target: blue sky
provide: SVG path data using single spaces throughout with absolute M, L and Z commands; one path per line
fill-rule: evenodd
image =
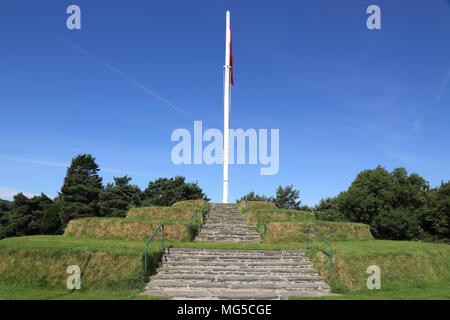
M 434 187 L 450 178 L 450 0 L 424 1 L 331 1 L 216 1 L 185 0 L 173 1 L 26 1 L 4 1 L 0 13 L 0 198 L 10 198 L 15 193 L 56 195 L 62 184 L 66 169 L 72 157 L 83 152 L 96 156 L 104 182 L 112 182 L 114 176 L 129 175 L 142 189 L 154 178 L 184 175 L 191 181 L 197 181 L 213 201 L 221 202 L 222 184 L 222 166 L 173 165 L 169 157 L 175 143 L 170 141 L 172 130 L 179 128 L 193 129 L 193 120 L 202 120 L 204 128 L 223 128 L 223 100 L 222 66 L 224 61 L 225 11 L 230 9 L 233 40 L 235 85 L 232 89 L 231 128 L 276 128 L 280 130 L 280 171 L 274 176 L 260 176 L 259 165 L 235 165 L 230 168 L 230 197 L 232 201 L 250 191 L 271 195 L 279 185 L 292 185 L 301 190 L 301 201 L 312 206 L 324 197 L 333 196 L 346 189 L 360 171 L 382 165 L 390 170 L 399 166 L 420 174 Z M 81 7 L 82 30 L 66 29 L 66 8 L 73 3 Z M 366 9 L 371 3 L 381 7 L 381 30 L 368 30 Z

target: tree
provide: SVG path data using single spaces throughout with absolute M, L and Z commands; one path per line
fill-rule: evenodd
M 63 211 L 64 203 L 61 199 L 56 199 L 52 204 L 48 206 L 44 209 L 42 219 L 39 224 L 39 227 L 41 234 L 63 234 L 62 221 L 61 216 Z
M 332 197 L 334 198 L 327 197 L 329 198 L 321 199 L 321 201 L 314 208 L 314 212 L 316 219 L 327 221 L 344 221 L 345 217 L 339 212 L 337 207 L 338 203 L 337 197 Z
M 64 183 L 61 189 L 61 198 L 64 203 L 62 214 L 62 218 L 63 228 L 69 220 L 82 217 L 96 216 L 100 213 L 98 209 L 99 193 L 103 188 L 102 179 L 98 174 L 99 168 L 94 157 L 89 154 L 82 154 L 73 158 L 70 167 L 68 168 Z
M 450 180 L 446 183 L 441 183 L 441 187 L 430 189 L 428 192 L 427 204 L 422 216 L 422 225 L 425 231 L 434 238 L 441 239 L 448 241 L 450 240 Z
M 6 236 L 20 236 L 40 234 L 40 230 L 39 226 L 43 216 L 43 211 L 52 204 L 52 200 L 42 193 L 40 196 L 35 196 L 30 199 L 21 193 L 15 195 L 13 199 L 12 210 L 9 216 L 9 223 L 6 229 Z
M 144 191 L 142 204 L 156 206 L 170 206 L 176 202 L 186 200 L 193 200 L 202 199 L 209 200 L 197 183 L 185 183 L 185 177 L 181 176 L 177 176 L 169 179 L 167 178 L 161 178 L 149 183 L 148 187 Z
M 419 220 L 420 215 L 426 203 L 426 193 L 429 188 L 428 182 L 415 173 L 408 176 L 407 171 L 403 168 L 396 168 L 390 173 L 384 168 L 379 166 L 373 170 L 367 170 L 360 172 L 347 191 L 342 193 L 338 196 L 337 203 L 338 212 L 345 216 L 349 221 L 359 222 L 369 224 L 372 232 L 377 238 L 391 239 L 395 238 L 400 239 L 410 239 L 418 235 L 417 228 L 420 227 Z M 396 229 L 387 225 L 395 220 L 403 225 Z
M 423 231 L 420 226 L 419 216 L 416 214 L 412 214 L 406 209 L 401 207 L 396 209 L 384 208 L 375 219 L 373 228 L 375 237 L 383 239 L 396 240 L 410 240 L 419 237 Z
M 284 187 L 280 186 L 279 186 L 276 191 L 276 195 L 274 201 L 275 205 L 279 208 L 288 209 L 294 209 L 299 210 L 300 208 L 301 201 L 299 199 L 298 201 L 300 192 L 299 190 L 294 190 L 292 185 Z
M 115 184 L 108 184 L 105 189 L 100 192 L 100 198 L 99 207 L 101 216 L 116 217 L 124 217 L 126 212 L 132 205 L 137 206 L 140 204 L 141 191 L 139 187 L 134 185 L 130 185 L 129 182 L 133 179 L 129 177 L 126 176 L 122 177 L 114 177 Z
M 12 207 L 10 202 L 5 200 L 0 200 L 0 239 L 6 237 L 6 228 L 9 222 L 9 215 Z
M 274 200 L 272 196 L 270 197 L 268 197 L 264 195 L 255 194 L 255 192 L 253 191 L 251 192 L 250 192 L 239 199 L 236 200 L 236 203 L 239 203 L 246 200 L 251 201 L 258 201 L 273 202 Z

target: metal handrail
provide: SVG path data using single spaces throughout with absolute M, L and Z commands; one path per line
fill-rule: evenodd
M 307 243 L 306 253 L 308 253 L 309 249 L 309 232 L 311 232 L 316 235 L 319 239 L 326 243 L 330 248 L 330 269 L 331 271 L 333 266 L 332 263 L 332 248 L 331 244 L 313 230 L 309 229 L 307 229 L 306 241 Z
M 145 272 L 147 275 L 148 263 L 148 255 L 147 251 L 149 243 L 151 242 L 158 231 L 162 228 L 162 251 L 164 254 L 164 225 L 162 224 L 160 224 L 149 240 L 147 242 L 145 248 L 145 255 L 144 266 Z
M 265 219 L 262 213 L 261 214 L 261 210 L 259 210 L 257 218 L 258 218 L 257 223 L 257 228 L 261 227 L 260 226 L 260 217 L 261 217 L 264 224 L 264 236 L 266 233 L 266 224 Z
M 195 209 L 191 217 L 190 222 L 190 226 L 192 226 L 193 220 L 195 215 L 196 221 L 197 225 L 198 224 L 198 220 L 197 209 Z
M 207 203 L 205 199 L 203 203 L 202 213 L 203 219 L 203 223 L 204 223 L 206 216 L 208 212 L 207 207 Z

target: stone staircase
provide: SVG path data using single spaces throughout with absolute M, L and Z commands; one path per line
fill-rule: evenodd
M 286 299 L 290 296 L 318 296 L 329 295 L 329 287 L 319 275 L 308 258 L 304 257 L 304 250 L 282 251 L 238 250 L 216 250 L 173 248 L 166 250 L 162 263 L 156 274 L 151 277 L 144 294 L 162 296 L 173 299 L 237 299 L 241 300 L 254 299 Z
M 239 212 L 238 205 L 230 205 L 212 204 L 206 223 L 201 229 L 200 233 L 195 239 L 196 241 L 219 242 L 239 242 L 260 243 L 261 238 L 255 227 L 246 225 L 245 217 Z
M 237 299 L 241 300 L 254 299 L 266 300 L 271 299 L 286 299 L 290 296 L 301 296 L 305 297 L 330 295 L 330 288 L 319 275 L 308 258 L 304 256 L 305 250 L 274 251 L 252 250 L 226 250 L 175 248 L 166 248 L 161 264 L 155 275 L 151 276 L 143 295 L 162 296 L 172 299 Z M 195 240 L 199 241 L 220 242 L 243 242 L 258 243 L 261 239 L 254 226 L 247 226 L 244 217 L 238 210 L 237 205 L 223 205 L 213 204 L 208 219 Z

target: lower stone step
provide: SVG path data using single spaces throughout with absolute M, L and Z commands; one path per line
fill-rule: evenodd
M 250 267 L 269 268 L 277 267 L 292 268 L 306 266 L 310 267 L 312 266 L 310 262 L 298 262 L 268 261 L 260 262 L 256 261 L 248 262 L 241 262 L 237 261 L 232 263 L 228 262 L 214 261 L 178 261 L 168 261 L 166 262 L 163 258 L 162 262 L 162 266 L 200 266 L 206 269 L 213 267 L 245 267 L 252 268 Z
M 222 289 L 216 290 L 194 289 L 188 289 L 190 290 L 182 289 L 168 290 L 150 289 L 152 290 L 147 290 L 141 295 L 160 296 L 171 299 L 180 300 L 190 299 L 188 300 L 217 300 L 219 299 L 232 300 L 285 300 L 292 296 L 305 297 L 316 297 L 330 295 L 329 293 L 319 290 L 300 290 L 296 291 L 280 290 L 250 290 Z
M 218 275 L 247 276 L 296 276 L 300 275 L 311 276 L 319 276 L 318 272 L 312 267 L 306 267 L 302 268 L 298 267 L 294 269 L 277 269 L 269 268 L 265 269 L 261 268 L 222 268 L 218 267 L 209 269 L 200 268 L 172 267 L 170 268 L 162 268 L 158 269 L 158 274 L 163 275 L 176 275 L 183 274 L 188 275 L 192 274 L 203 275 Z
M 150 285 L 155 284 L 155 281 L 162 280 L 176 284 L 183 284 L 187 281 L 197 281 L 215 283 L 223 283 L 238 282 L 243 285 L 250 283 L 263 283 L 265 284 L 269 282 L 279 283 L 285 286 L 301 284 L 301 286 L 307 286 L 310 284 L 314 284 L 318 281 L 324 281 L 324 278 L 319 276 L 303 275 L 282 275 L 284 276 L 278 275 L 273 276 L 265 275 L 260 276 L 250 275 L 217 275 L 195 274 L 158 274 L 150 278 Z M 330 286 L 323 284 L 327 289 Z

